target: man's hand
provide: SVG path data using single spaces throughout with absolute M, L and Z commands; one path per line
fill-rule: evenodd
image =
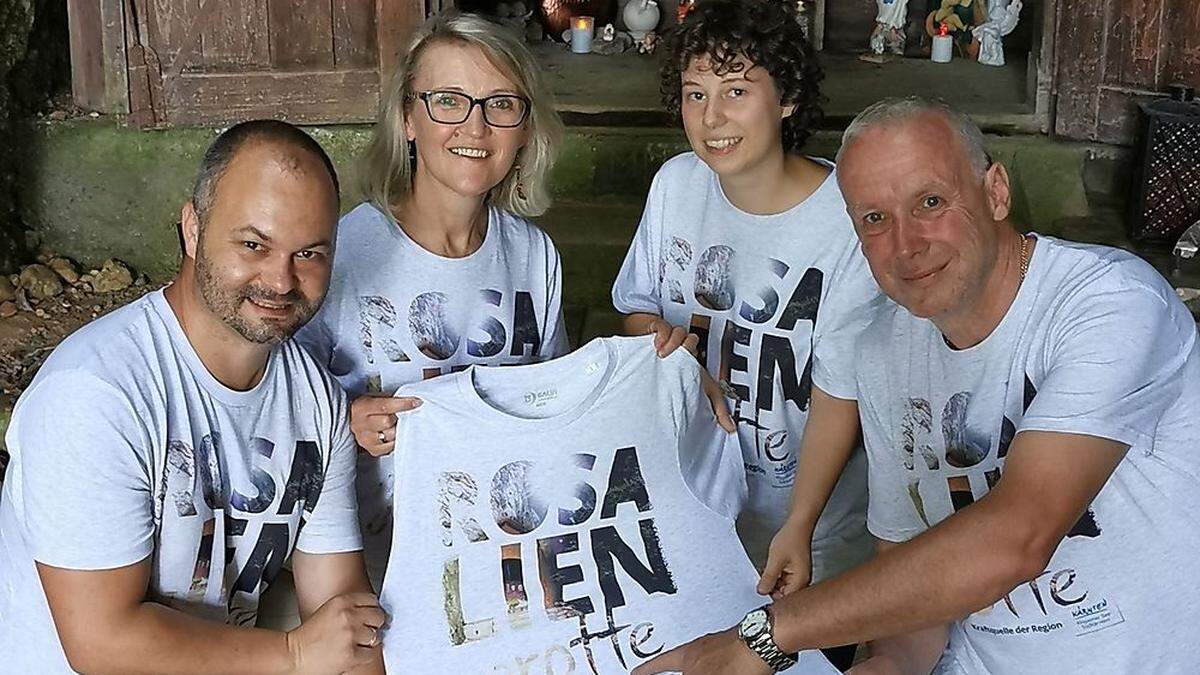
M 658 673 L 678 672 L 688 675 L 769 675 L 773 670 L 741 640 L 735 627 L 721 632 L 707 635 L 659 655 L 634 669 L 631 675 L 652 675 Z
M 358 445 L 370 454 L 377 457 L 391 453 L 394 449 L 397 421 L 396 414 L 411 410 L 421 405 L 421 400 L 414 397 L 397 397 L 369 394 L 365 394 L 352 401 L 350 413 L 350 426 Z
M 331 673 L 342 673 L 370 663 L 381 656 L 380 629 L 387 619 L 374 594 L 361 592 L 339 595 L 329 600 L 299 626 L 287 634 L 288 649 L 292 656 L 295 674 L 304 675 L 325 675 Z
M 805 587 L 811 582 L 811 550 L 812 528 L 788 520 L 772 539 L 765 568 L 757 588 L 759 594 L 768 595 L 777 600 Z

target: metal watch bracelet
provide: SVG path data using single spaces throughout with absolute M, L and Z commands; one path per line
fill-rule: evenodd
M 764 611 L 767 617 L 767 624 L 766 629 L 749 640 L 743 639 L 749 648 L 757 655 L 775 672 L 779 672 L 797 664 L 797 655 L 783 652 L 774 640 L 773 636 L 774 620 L 767 605 L 754 611 Z

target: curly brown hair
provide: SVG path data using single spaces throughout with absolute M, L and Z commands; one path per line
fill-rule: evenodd
M 678 119 L 680 115 L 682 74 L 694 58 L 708 56 L 717 75 L 739 71 L 743 66 L 737 60 L 743 56 L 754 65 L 764 68 L 772 78 L 784 105 L 795 105 L 795 111 L 782 122 L 782 145 L 785 153 L 797 154 L 823 118 L 819 85 L 824 75 L 811 46 L 803 33 L 795 0 L 699 0 L 681 24 L 670 30 L 666 38 L 667 56 L 660 73 L 663 102 L 667 111 Z

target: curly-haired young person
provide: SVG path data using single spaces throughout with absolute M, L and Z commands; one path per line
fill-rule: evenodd
M 859 445 L 854 365 L 855 342 L 881 297 L 865 263 L 830 162 L 805 156 L 802 147 L 821 118 L 819 85 L 823 73 L 804 35 L 793 3 L 711 0 L 697 4 L 668 39 L 668 57 L 661 73 L 666 108 L 679 115 L 692 150 L 667 161 L 655 177 L 638 230 L 612 291 L 627 334 L 656 333 L 661 355 L 683 346 L 694 351 L 726 393 L 744 460 L 750 496 L 739 521 L 739 532 L 753 562 L 765 572 L 759 592 L 784 594 L 852 567 L 870 556 L 872 545 L 865 527 L 865 458 Z

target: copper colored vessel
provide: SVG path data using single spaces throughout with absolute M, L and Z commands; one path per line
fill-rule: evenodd
M 570 27 L 570 19 L 574 16 L 594 16 L 597 30 L 607 24 L 615 21 L 618 5 L 617 0 L 539 0 L 539 14 L 542 22 L 548 34 L 557 40 L 561 40 L 562 33 Z

